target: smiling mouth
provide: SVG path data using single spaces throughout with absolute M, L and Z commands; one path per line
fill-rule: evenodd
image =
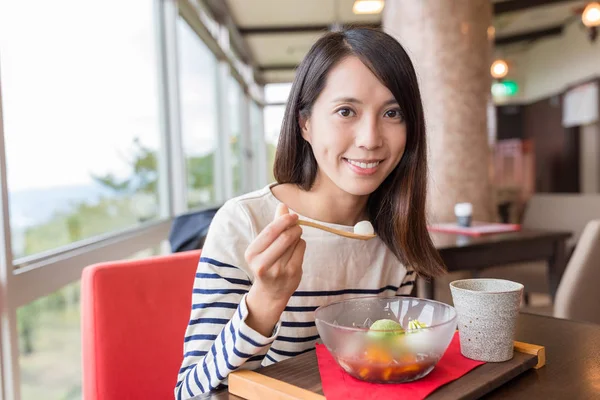
M 359 168 L 366 169 L 371 169 L 376 167 L 384 160 L 356 160 L 345 158 L 343 159 L 346 161 L 350 164 Z

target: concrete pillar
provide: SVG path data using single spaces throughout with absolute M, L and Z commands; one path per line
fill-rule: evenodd
M 395 37 L 407 50 L 416 68 L 425 109 L 428 139 L 430 180 L 428 209 L 431 222 L 454 221 L 454 205 L 458 202 L 473 202 L 475 220 L 495 221 L 496 215 L 490 183 L 490 151 L 488 143 L 487 108 L 490 97 L 490 87 L 491 43 L 488 37 L 488 29 L 492 24 L 492 3 L 488 0 L 386 0 L 383 18 L 383 27 L 385 31 Z

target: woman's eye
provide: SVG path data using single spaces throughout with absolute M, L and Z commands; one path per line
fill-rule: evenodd
M 337 111 L 338 114 L 343 117 L 349 117 L 354 115 L 354 113 L 351 109 L 347 108 L 342 108 Z
M 386 117 L 391 118 L 401 118 L 401 114 L 399 110 L 393 109 L 395 110 L 388 110 L 385 114 Z

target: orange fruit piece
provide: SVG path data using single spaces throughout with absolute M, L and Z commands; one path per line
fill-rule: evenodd
M 417 372 L 420 370 L 420 366 L 417 364 L 413 365 L 410 365 L 402 368 L 402 373 L 406 373 Z
M 359 374 L 364 380 L 369 374 L 369 369 L 367 368 L 362 368 L 359 370 Z
M 385 368 L 382 375 L 383 375 L 383 380 L 385 381 L 389 380 L 390 377 L 392 373 L 392 368 L 388 367 L 386 368 Z
M 374 346 L 367 348 L 366 357 L 368 361 L 379 363 L 388 363 L 392 362 L 392 358 L 389 352 L 384 349 Z

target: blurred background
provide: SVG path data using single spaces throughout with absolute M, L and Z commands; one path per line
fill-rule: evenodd
M 263 187 L 273 181 L 272 164 L 284 109 L 296 66 L 322 32 L 353 26 L 382 28 L 406 46 L 419 76 L 429 127 L 431 219 L 442 222 L 453 218 L 453 204 L 468 201 L 474 205 L 474 218 L 488 221 L 522 223 L 531 228 L 564 229 L 574 233 L 567 249 L 572 249 L 587 222 L 600 216 L 600 41 L 596 36 L 600 18 L 600 5 L 587 1 L 549 0 L 390 0 L 382 1 L 338 0 L 0 0 L 0 156 L 2 243 L 0 250 L 2 329 L 2 392 L 6 399 L 81 399 L 79 280 L 84 266 L 108 260 L 145 257 L 171 252 L 167 238 L 174 217 L 219 206 L 227 199 Z M 540 292 L 539 305 L 548 306 L 550 300 Z

